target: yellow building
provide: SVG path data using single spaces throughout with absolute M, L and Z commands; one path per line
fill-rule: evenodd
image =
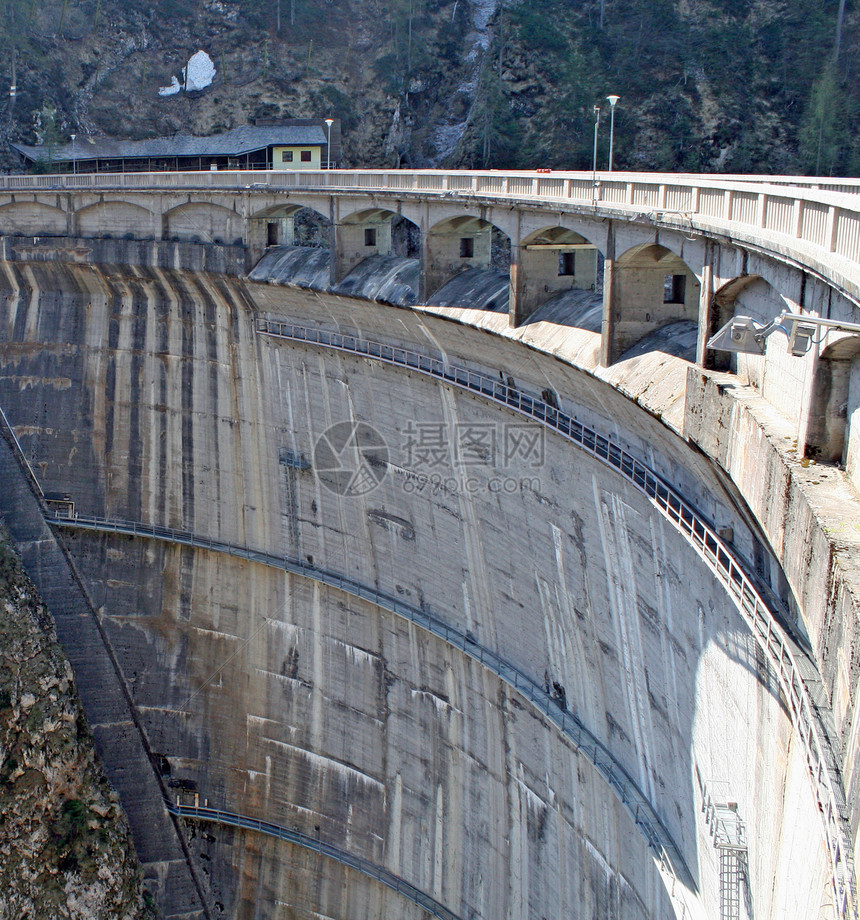
M 272 169 L 322 169 L 322 147 L 318 145 L 306 145 L 302 146 L 272 147 Z

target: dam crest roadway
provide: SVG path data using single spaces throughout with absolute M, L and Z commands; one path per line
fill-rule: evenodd
M 852 180 L 624 174 L 473 173 L 332 170 L 324 173 L 208 173 L 0 177 L 3 338 L 3 516 L 56 620 L 107 770 L 124 803 L 149 884 L 165 917 L 394 916 L 840 917 L 855 917 L 858 541 L 860 466 L 860 348 L 854 335 L 825 331 L 801 357 L 771 336 L 762 355 L 714 353 L 706 340 L 735 315 L 766 323 L 783 311 L 857 323 L 860 299 L 860 184 Z M 319 446 L 344 424 L 376 434 L 366 491 L 346 492 L 319 465 Z

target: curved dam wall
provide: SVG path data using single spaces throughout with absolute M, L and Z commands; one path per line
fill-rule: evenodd
M 688 543 L 639 489 L 564 439 L 491 402 L 416 372 L 259 332 L 261 319 L 281 317 L 361 335 L 461 362 L 549 398 L 645 461 L 731 536 L 737 549 L 782 591 L 776 568 L 706 460 L 629 399 L 579 370 L 511 341 L 419 312 L 255 284 L 226 276 L 141 267 L 3 263 L 0 402 L 44 491 L 70 496 L 80 516 L 165 527 L 304 563 L 302 576 L 218 550 L 95 529 L 63 528 L 62 537 L 100 618 L 161 778 L 176 797 L 296 830 L 394 873 L 461 918 L 714 916 L 720 911 L 720 856 L 704 806 L 708 797 L 731 804 L 746 828 L 744 910 L 757 918 L 830 916 L 829 866 L 803 753 L 774 676 L 729 597 Z M 183 827 L 211 917 L 424 917 L 424 910 L 372 878 L 308 850 L 252 831 L 188 822 Z M 612 783 L 528 699 L 462 650 L 378 605 L 313 576 L 334 573 L 428 612 L 560 698 L 652 805 L 689 877 L 672 884 Z M 328 443 L 345 466 L 356 454 L 338 453 L 338 423 L 363 424 L 377 434 L 360 484 L 338 478 Z

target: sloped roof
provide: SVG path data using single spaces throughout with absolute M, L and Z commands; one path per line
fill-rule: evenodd
M 244 126 L 216 135 L 201 137 L 178 135 L 139 141 L 127 141 L 104 138 L 78 137 L 75 142 L 55 147 L 51 152 L 51 160 L 68 162 L 101 159 L 121 159 L 226 156 L 239 156 L 273 146 L 325 146 L 326 136 L 322 126 L 310 126 Z M 13 148 L 30 160 L 47 159 L 48 147 L 11 144 Z

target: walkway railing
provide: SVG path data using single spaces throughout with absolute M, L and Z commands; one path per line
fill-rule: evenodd
M 254 831 L 300 846 L 334 860 L 383 884 L 419 906 L 431 915 L 446 920 L 461 920 L 461 918 L 438 901 L 398 876 L 370 861 L 311 836 L 282 826 L 247 816 L 208 807 L 184 805 L 165 800 L 168 811 L 177 816 L 201 821 L 217 823 Z
M 257 326 L 258 332 L 287 340 L 321 346 L 417 371 L 464 389 L 542 423 L 616 471 L 643 493 L 688 541 L 729 594 L 777 676 L 797 734 L 803 745 L 811 782 L 824 825 L 837 906 L 841 917 L 856 917 L 854 872 L 846 804 L 838 761 L 826 729 L 811 698 L 805 677 L 817 679 L 815 667 L 780 626 L 774 613 L 732 551 L 707 520 L 654 471 L 606 437 L 534 395 L 528 394 L 480 371 L 434 358 L 413 350 L 345 334 L 274 319 L 260 319 Z
M 394 613 L 436 636 L 490 670 L 530 702 L 564 734 L 607 782 L 632 817 L 662 869 L 688 888 L 692 888 L 692 877 L 673 840 L 650 802 L 614 755 L 577 717 L 562 706 L 534 680 L 513 664 L 480 644 L 466 634 L 450 626 L 430 611 L 412 606 L 393 596 L 342 574 L 316 567 L 294 557 L 280 556 L 238 544 L 214 540 L 184 531 L 144 523 L 113 520 L 78 514 L 71 516 L 49 513 L 46 520 L 55 525 L 87 530 L 152 538 L 163 541 L 227 554 L 282 570 L 320 582 Z
M 373 193 L 401 196 L 477 198 L 528 207 L 548 205 L 553 209 L 648 219 L 661 226 L 729 237 L 752 244 L 778 258 L 787 257 L 815 270 L 814 262 L 826 267 L 831 281 L 857 299 L 860 293 L 856 270 L 860 264 L 860 198 L 856 181 L 796 177 L 732 176 L 727 177 L 652 173 L 598 173 L 596 184 L 590 172 L 502 172 L 371 170 L 228 171 L 0 176 L 0 190 L 189 190 L 260 193 L 300 190 L 342 194 Z

